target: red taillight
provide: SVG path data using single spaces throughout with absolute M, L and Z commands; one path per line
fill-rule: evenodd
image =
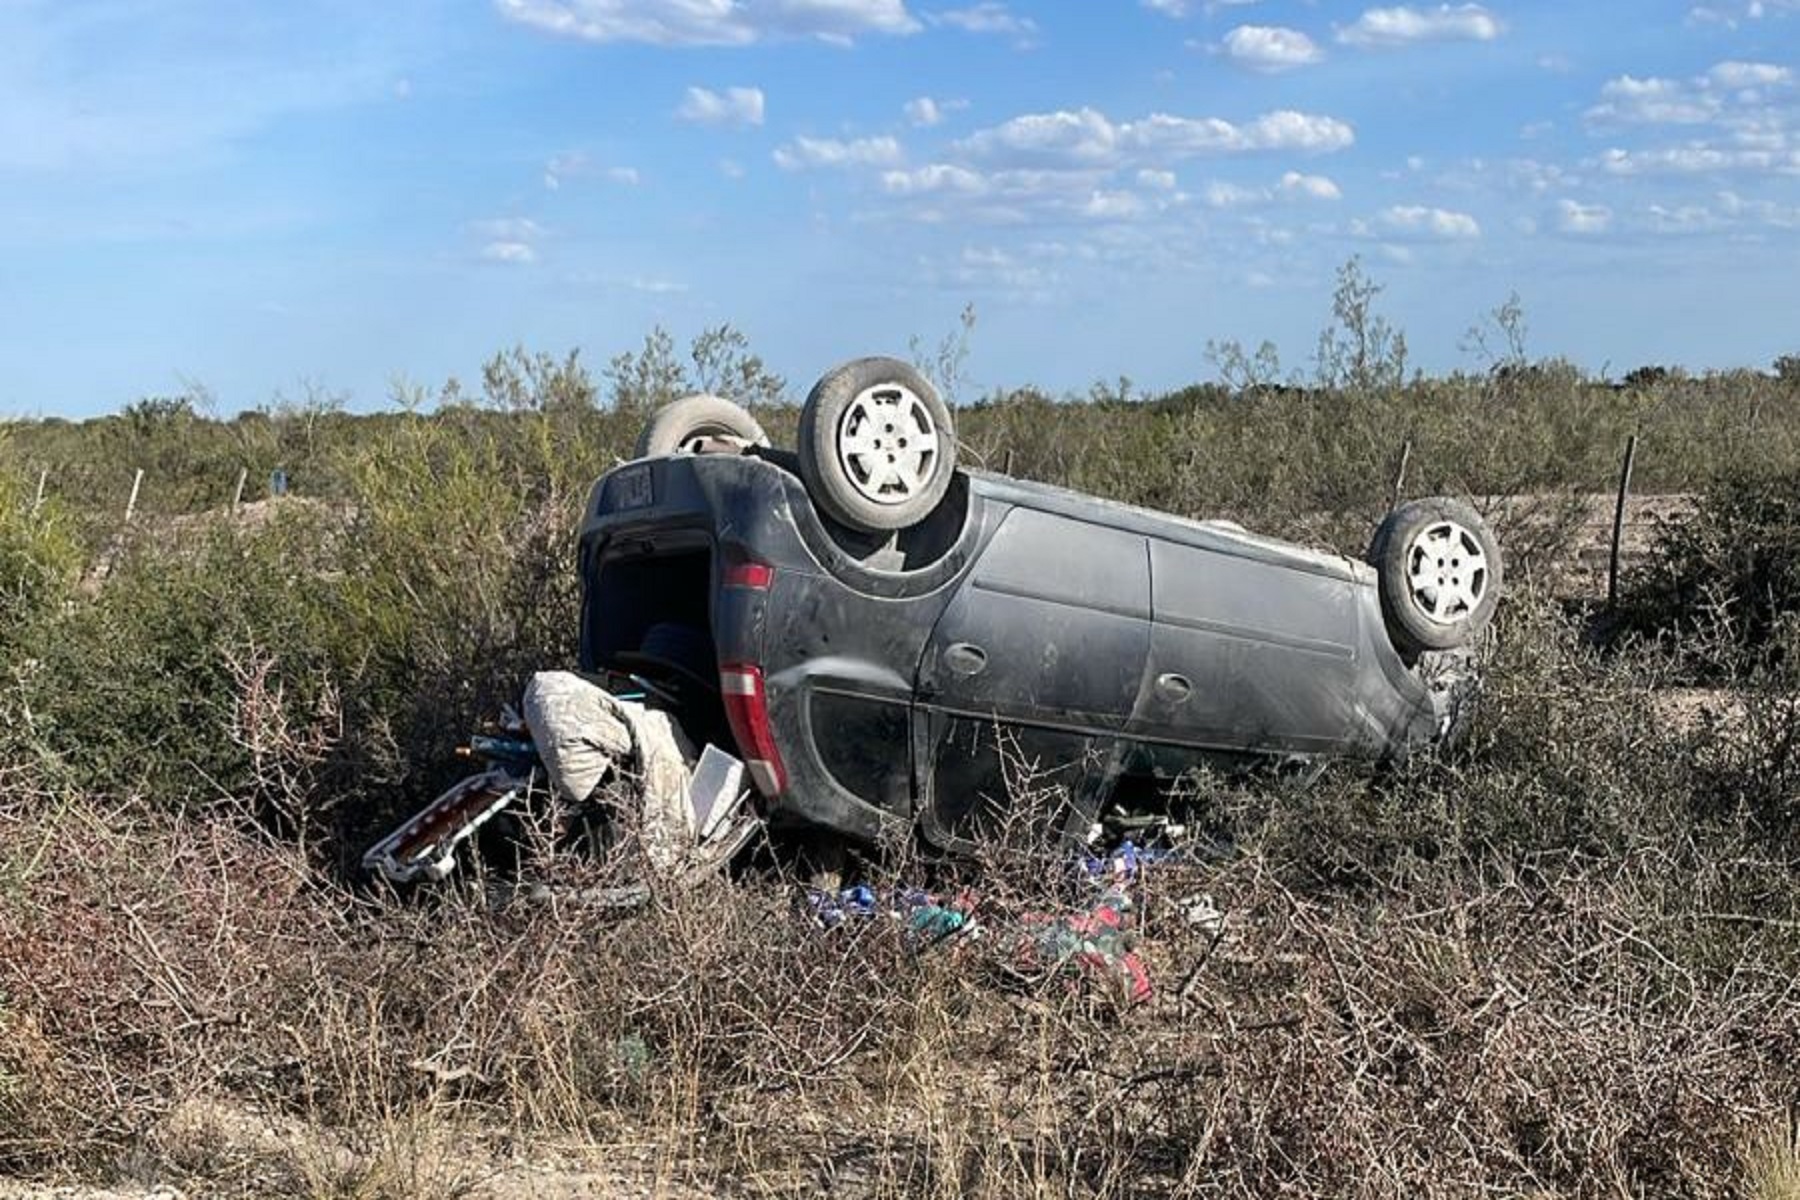
M 746 560 L 726 564 L 723 573 L 723 586 L 728 587 L 739 587 L 759 591 L 766 591 L 772 583 L 774 572 L 772 567 L 762 563 Z
M 721 691 L 729 725 L 748 770 L 759 791 L 770 798 L 780 795 L 786 788 L 787 776 L 770 727 L 764 677 L 761 667 L 753 664 L 729 663 L 720 667 Z

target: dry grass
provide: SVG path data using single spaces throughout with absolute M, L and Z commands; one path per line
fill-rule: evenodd
M 1765 1131 L 1751 1139 L 1744 1154 L 1745 1172 L 1745 1195 L 1752 1200 L 1800 1200 L 1800 1138 L 1790 1118 L 1788 1123 Z
M 1793 1144 L 1766 1133 L 1790 1119 L 1800 1052 L 1800 1009 L 1778 926 L 1651 909 L 1674 865 L 1654 855 L 1606 864 L 1550 855 L 1481 877 L 1395 875 L 1357 893 L 1297 891 L 1292 874 L 1254 849 L 1223 866 L 1171 865 L 1149 874 L 1140 893 L 1146 946 L 1162 989 L 1149 1006 L 1123 1011 L 1061 981 L 1026 991 L 998 983 L 993 941 L 917 957 L 882 920 L 819 934 L 791 911 L 792 886 L 776 877 L 658 897 L 650 911 L 625 919 L 558 902 L 490 911 L 476 890 L 405 902 L 346 892 L 229 811 L 183 820 L 134 804 L 107 809 L 24 794 L 14 781 L 0 816 L 7 866 L 0 898 L 0 1163 L 6 1171 L 173 1180 L 219 1192 L 344 1197 L 486 1194 L 534 1145 L 641 1146 L 634 1179 L 753 1195 L 949 1196 L 1350 1195 L 1785 1195 L 1795 1180 Z M 1055 902 L 1040 861 L 1034 872 L 989 864 L 982 913 L 997 927 L 1022 906 Z M 1222 937 L 1187 923 L 1184 900 L 1204 888 L 1229 915 Z M 1685 942 L 1705 938 L 1705 962 Z

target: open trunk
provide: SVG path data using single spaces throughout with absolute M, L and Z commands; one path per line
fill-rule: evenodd
M 719 664 L 712 631 L 713 551 L 711 541 L 699 535 L 672 535 L 610 544 L 594 567 L 585 596 L 581 664 L 589 672 L 614 672 L 632 677 L 666 706 L 696 746 L 712 743 L 737 753 L 720 692 Z

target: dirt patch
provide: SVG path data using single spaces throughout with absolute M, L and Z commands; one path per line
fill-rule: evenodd
M 1477 507 L 1495 527 L 1505 553 L 1508 572 L 1516 578 L 1528 575 L 1548 582 L 1554 594 L 1571 599 L 1594 599 L 1606 596 L 1615 510 L 1616 493 L 1538 493 L 1474 498 Z M 1693 510 L 1696 497 L 1687 493 L 1629 495 L 1621 524 L 1620 552 L 1621 575 L 1626 575 L 1649 558 L 1661 527 L 1681 520 Z
M 188 1200 L 201 1196 L 456 1196 L 471 1200 L 614 1200 L 651 1195 L 675 1200 L 697 1200 L 712 1194 L 691 1185 L 695 1167 L 664 1138 L 630 1136 L 580 1144 L 539 1141 L 525 1145 L 497 1130 L 462 1124 L 449 1117 L 411 1116 L 349 1130 L 329 1129 L 291 1116 L 266 1113 L 228 1102 L 191 1100 L 169 1116 L 158 1133 L 180 1158 L 194 1166 L 195 1182 L 116 1183 L 104 1186 L 0 1179 L 0 1200 Z

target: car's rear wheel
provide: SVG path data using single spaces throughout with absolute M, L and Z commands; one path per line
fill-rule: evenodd
M 1409 502 L 1392 511 L 1377 529 L 1367 559 L 1376 568 L 1382 609 L 1392 642 L 1405 655 L 1459 648 L 1469 643 L 1490 621 L 1498 601 L 1502 577 L 1501 553 L 1496 539 L 1481 516 L 1461 501 L 1440 497 Z
M 694 394 L 664 405 L 651 416 L 638 438 L 635 456 L 640 458 L 682 453 L 702 453 L 720 441 L 765 446 L 769 445 L 769 437 L 752 415 L 732 401 L 711 394 Z
M 863 358 L 843 364 L 821 378 L 807 397 L 799 422 L 799 471 L 815 503 L 832 518 L 856 531 L 875 532 L 907 528 L 925 519 L 943 499 L 955 471 L 955 442 L 950 412 L 933 386 L 908 364 L 889 358 Z

